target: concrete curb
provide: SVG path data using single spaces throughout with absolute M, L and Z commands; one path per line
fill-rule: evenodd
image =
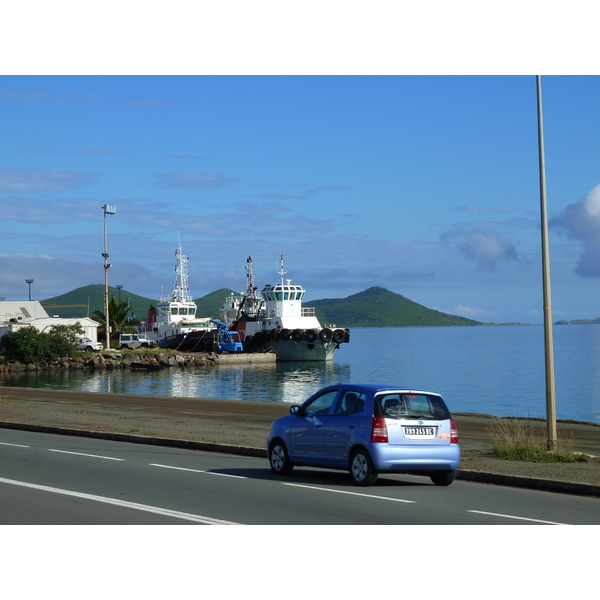
M 186 440 L 179 440 L 127 434 L 123 434 L 56 427 L 0 422 L 0 428 L 4 428 L 62 435 L 66 435 L 133 443 L 206 451 L 266 458 L 266 449 L 221 444 L 206 442 L 198 442 Z
M 213 452 L 218 452 L 237 455 L 261 458 L 267 458 L 266 449 L 204 442 L 200 442 L 143 436 L 45 426 L 0 422 L 0 428 L 12 429 L 62 435 L 67 435 L 116 441 Z M 600 497 L 600 486 L 551 480 L 545 480 L 459 469 L 456 479 L 466 481 L 511 487 L 583 496 L 595 496 Z
M 542 491 L 546 491 L 566 494 L 584 496 L 593 496 L 600 497 L 600 486 L 552 480 L 539 479 L 497 474 L 459 469 L 456 478 L 458 480 L 468 481 L 482 483 Z

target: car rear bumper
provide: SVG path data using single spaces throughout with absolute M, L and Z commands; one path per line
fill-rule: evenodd
M 385 444 L 372 444 L 370 448 L 371 457 L 376 470 L 381 471 L 433 470 L 453 470 L 458 468 L 460 461 L 460 449 L 459 444 L 454 444 L 431 446 L 392 446 Z

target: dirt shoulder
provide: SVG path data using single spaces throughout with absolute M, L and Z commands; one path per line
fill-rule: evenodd
M 187 441 L 251 448 L 264 449 L 269 428 L 273 420 L 289 412 L 289 405 L 281 403 L 249 402 L 227 399 L 189 398 L 25 388 L 0 387 L 0 426 L 29 425 Z M 600 460 L 563 464 L 546 464 L 499 460 L 489 455 L 493 442 L 492 427 L 499 421 L 495 416 L 460 413 L 455 413 L 454 417 L 458 428 L 462 452 L 461 470 L 600 486 Z M 567 441 L 573 450 L 597 457 L 600 456 L 600 426 L 592 423 L 561 421 L 558 425 L 559 440 Z M 522 421 L 545 436 L 545 423 L 542 419 Z

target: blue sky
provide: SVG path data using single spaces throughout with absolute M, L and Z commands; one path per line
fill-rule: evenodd
M 120 71 L 114 58 L 104 70 L 86 62 L 86 67 L 48 68 L 43 55 L 40 69 L 34 59 L 0 76 L 0 295 L 11 301 L 28 297 L 26 278 L 33 278 L 32 295 L 41 300 L 91 283 L 103 283 L 103 204 L 116 204 L 117 214 L 108 216 L 108 247 L 111 261 L 110 284 L 153 299 L 170 290 L 174 277 L 174 253 L 179 236 L 189 264 L 191 294 L 197 298 L 222 287 L 244 290 L 246 257 L 253 258 L 256 285 L 276 282 L 278 258 L 283 254 L 288 278 L 307 289 L 307 299 L 340 298 L 380 285 L 426 306 L 487 322 L 543 322 L 536 94 L 535 75 L 529 75 L 530 62 L 503 69 L 495 67 L 436 68 L 435 60 L 411 72 L 390 70 L 385 59 L 380 70 L 342 63 L 321 75 L 316 58 L 303 69 L 261 68 L 191 68 L 188 62 L 173 75 L 133 75 L 129 73 L 173 72 L 158 65 Z M 597 318 L 600 314 L 600 76 L 546 75 L 542 77 L 553 319 Z

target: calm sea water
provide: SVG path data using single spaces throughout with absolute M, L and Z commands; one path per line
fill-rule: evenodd
M 521 326 L 392 328 L 368 328 L 352 330 L 350 343 L 342 345 L 332 364 L 280 363 L 274 365 L 225 366 L 189 369 L 167 369 L 156 372 L 128 371 L 23 373 L 0 377 L 1 385 L 172 396 L 224 398 L 251 401 L 268 401 L 301 402 L 320 387 L 339 382 L 376 382 L 393 383 L 435 390 L 444 396 L 452 411 L 482 413 L 500 416 L 546 417 L 546 406 L 543 325 Z M 600 423 L 600 325 L 553 326 L 554 344 L 557 418 Z

